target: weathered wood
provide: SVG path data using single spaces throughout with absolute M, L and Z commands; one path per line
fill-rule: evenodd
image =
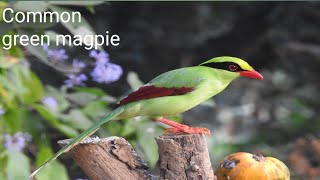
M 88 138 L 83 142 L 73 148 L 68 152 L 74 160 L 91 180 L 137 180 L 154 179 L 147 171 L 147 165 L 143 161 L 141 157 L 134 151 L 132 147 L 125 139 L 118 137 L 109 137 L 104 139 L 94 138 Z M 62 140 L 58 142 L 62 146 L 70 142 L 70 140 Z
M 118 137 L 109 137 L 104 139 L 94 138 L 89 138 L 73 148 L 68 152 L 75 161 L 88 176 L 92 180 L 133 180 L 158 179 L 147 172 L 147 166 L 143 161 L 140 156 L 136 154 L 132 147 L 125 139 Z M 156 138 L 157 143 L 159 147 L 159 158 L 160 180 L 214 180 L 215 178 L 214 173 L 212 169 L 208 151 L 204 135 L 164 135 Z M 62 146 L 70 142 L 68 139 L 57 142 Z
M 158 146 L 159 156 L 160 180 L 214 180 L 215 178 L 213 170 L 211 164 L 207 147 L 204 135 L 198 135 L 164 135 L 156 138 Z

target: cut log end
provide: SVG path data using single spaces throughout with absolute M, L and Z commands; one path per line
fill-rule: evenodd
M 73 148 L 68 152 L 89 178 L 93 180 L 118 180 L 127 179 L 134 180 L 159 179 L 158 177 L 151 175 L 147 172 L 148 167 L 139 155 L 135 152 L 130 144 L 124 139 L 120 137 L 111 137 L 103 139 L 95 138 L 88 138 Z M 198 180 L 214 180 L 215 178 L 214 173 L 212 169 L 208 151 L 204 135 L 178 135 L 165 135 L 157 137 L 156 140 L 159 148 L 159 156 L 160 178 L 162 180 L 183 180 L 187 179 Z M 71 140 L 68 139 L 57 142 L 62 146 L 68 144 Z
M 134 180 L 149 179 L 154 179 L 147 171 L 148 167 L 139 155 L 134 151 L 132 147 L 125 139 L 118 137 L 109 137 L 104 139 L 96 138 L 88 138 L 70 150 L 69 153 L 75 161 L 90 179 L 94 180 L 109 179 L 130 179 Z M 62 140 L 58 142 L 62 146 L 70 142 L 70 138 L 66 140 Z
M 175 179 L 180 180 L 184 179 L 205 180 L 214 180 L 215 178 L 213 170 L 211 164 L 207 147 L 205 137 L 204 135 L 194 134 L 188 135 L 166 135 L 160 136 L 156 139 L 159 149 L 159 156 L 160 178 L 162 180 L 166 180 Z

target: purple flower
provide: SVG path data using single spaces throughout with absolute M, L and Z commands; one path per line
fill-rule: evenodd
M 99 64 L 101 63 L 97 64 L 93 70 L 90 74 L 92 76 L 93 80 L 99 83 L 109 83 L 117 81 L 121 76 L 123 72 L 122 68 L 119 65 L 111 63 L 109 63 Z
M 46 106 L 52 111 L 57 111 L 58 109 L 58 103 L 55 98 L 51 97 L 47 97 L 43 99 L 42 102 L 45 106 Z
M 85 67 L 86 67 L 85 63 L 84 63 L 81 61 L 77 59 L 74 59 L 72 63 L 72 66 L 77 69 L 81 69 Z
M 72 74 L 68 76 L 69 79 L 64 81 L 66 86 L 69 88 L 70 88 L 77 85 L 79 86 L 83 86 L 86 85 L 82 82 L 85 81 L 88 79 L 86 75 L 82 73 L 83 74 L 77 75 L 79 76 Z
M 15 151 L 19 152 L 20 151 L 25 147 L 26 143 L 31 141 L 31 135 L 27 133 L 18 132 L 12 136 L 8 134 L 5 134 L 4 137 L 5 141 L 4 146 L 7 150 L 11 151 Z
M 99 52 L 95 50 L 91 50 L 89 56 L 90 57 L 95 59 L 96 60 L 96 64 L 104 64 L 108 62 L 109 62 L 110 58 L 109 60 L 109 54 L 104 51 Z
M 91 50 L 89 56 L 95 59 L 96 61 L 96 65 L 90 74 L 92 76 L 93 80 L 99 83 L 109 83 L 117 81 L 121 76 L 123 72 L 122 68 L 119 65 L 111 63 L 110 61 L 109 54 L 104 51 L 99 52 L 96 50 Z
M 0 115 L 4 115 L 6 111 L 1 107 L 0 108 Z
M 68 59 L 68 55 L 66 53 L 65 49 L 49 49 L 48 45 L 46 44 L 43 45 L 43 49 L 47 54 L 47 56 L 49 60 L 55 63 L 64 61 Z

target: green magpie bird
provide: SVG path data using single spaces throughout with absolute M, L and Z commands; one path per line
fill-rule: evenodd
M 72 140 L 69 144 L 65 146 L 37 169 L 30 176 L 31 179 L 38 171 L 64 153 L 68 151 L 86 138 L 94 133 L 105 123 L 111 120 L 125 119 L 140 116 L 148 116 L 153 118 L 174 128 L 168 129 L 168 131 L 176 133 L 186 133 L 190 134 L 194 133 L 207 134 L 211 133 L 205 128 L 194 128 L 165 119 L 164 117 L 184 112 L 198 105 L 202 102 L 221 92 L 223 90 L 235 79 L 241 76 L 262 80 L 263 76 L 253 69 L 248 63 L 241 59 L 234 57 L 222 56 L 224 57 L 217 57 L 204 62 L 198 66 L 186 67 L 166 72 L 158 76 L 123 99 L 117 104 L 118 107 L 110 113 L 98 121 L 91 127 Z

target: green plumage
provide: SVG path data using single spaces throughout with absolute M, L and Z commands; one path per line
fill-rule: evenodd
M 181 113 L 188 110 L 220 92 L 234 79 L 240 75 L 231 72 L 225 71 L 202 66 L 193 66 L 195 67 L 190 67 L 173 70 L 160 75 L 152 80 L 146 85 L 153 85 L 157 87 L 164 87 L 168 88 L 177 87 L 191 87 L 195 89 L 195 90 L 189 93 L 183 95 L 175 96 L 170 96 L 154 98 L 140 101 L 134 102 L 124 105 L 125 111 L 116 118 L 123 119 L 138 116 L 150 116 L 154 117 L 161 116 L 169 116 L 175 114 Z
M 181 113 L 190 109 L 220 92 L 226 88 L 230 82 L 239 76 L 239 73 L 202 66 L 196 66 L 192 67 L 189 67 L 173 70 L 162 74 L 152 80 L 147 84 L 145 86 L 151 85 L 157 87 L 173 88 L 188 87 L 195 89 L 188 93 L 181 95 L 157 97 L 155 98 L 140 100 L 123 105 L 119 107 L 103 118 L 87 130 L 82 133 L 48 160 L 34 172 L 29 176 L 32 177 L 42 168 L 54 160 L 62 154 L 68 151 L 87 137 L 91 135 L 99 129 L 101 125 L 111 120 L 124 119 L 139 116 L 161 117 Z M 247 63 L 241 59 L 229 57 L 222 57 L 218 58 L 214 58 L 202 64 L 229 61 L 239 64 L 244 69 Z M 248 69 L 252 69 L 248 64 Z

